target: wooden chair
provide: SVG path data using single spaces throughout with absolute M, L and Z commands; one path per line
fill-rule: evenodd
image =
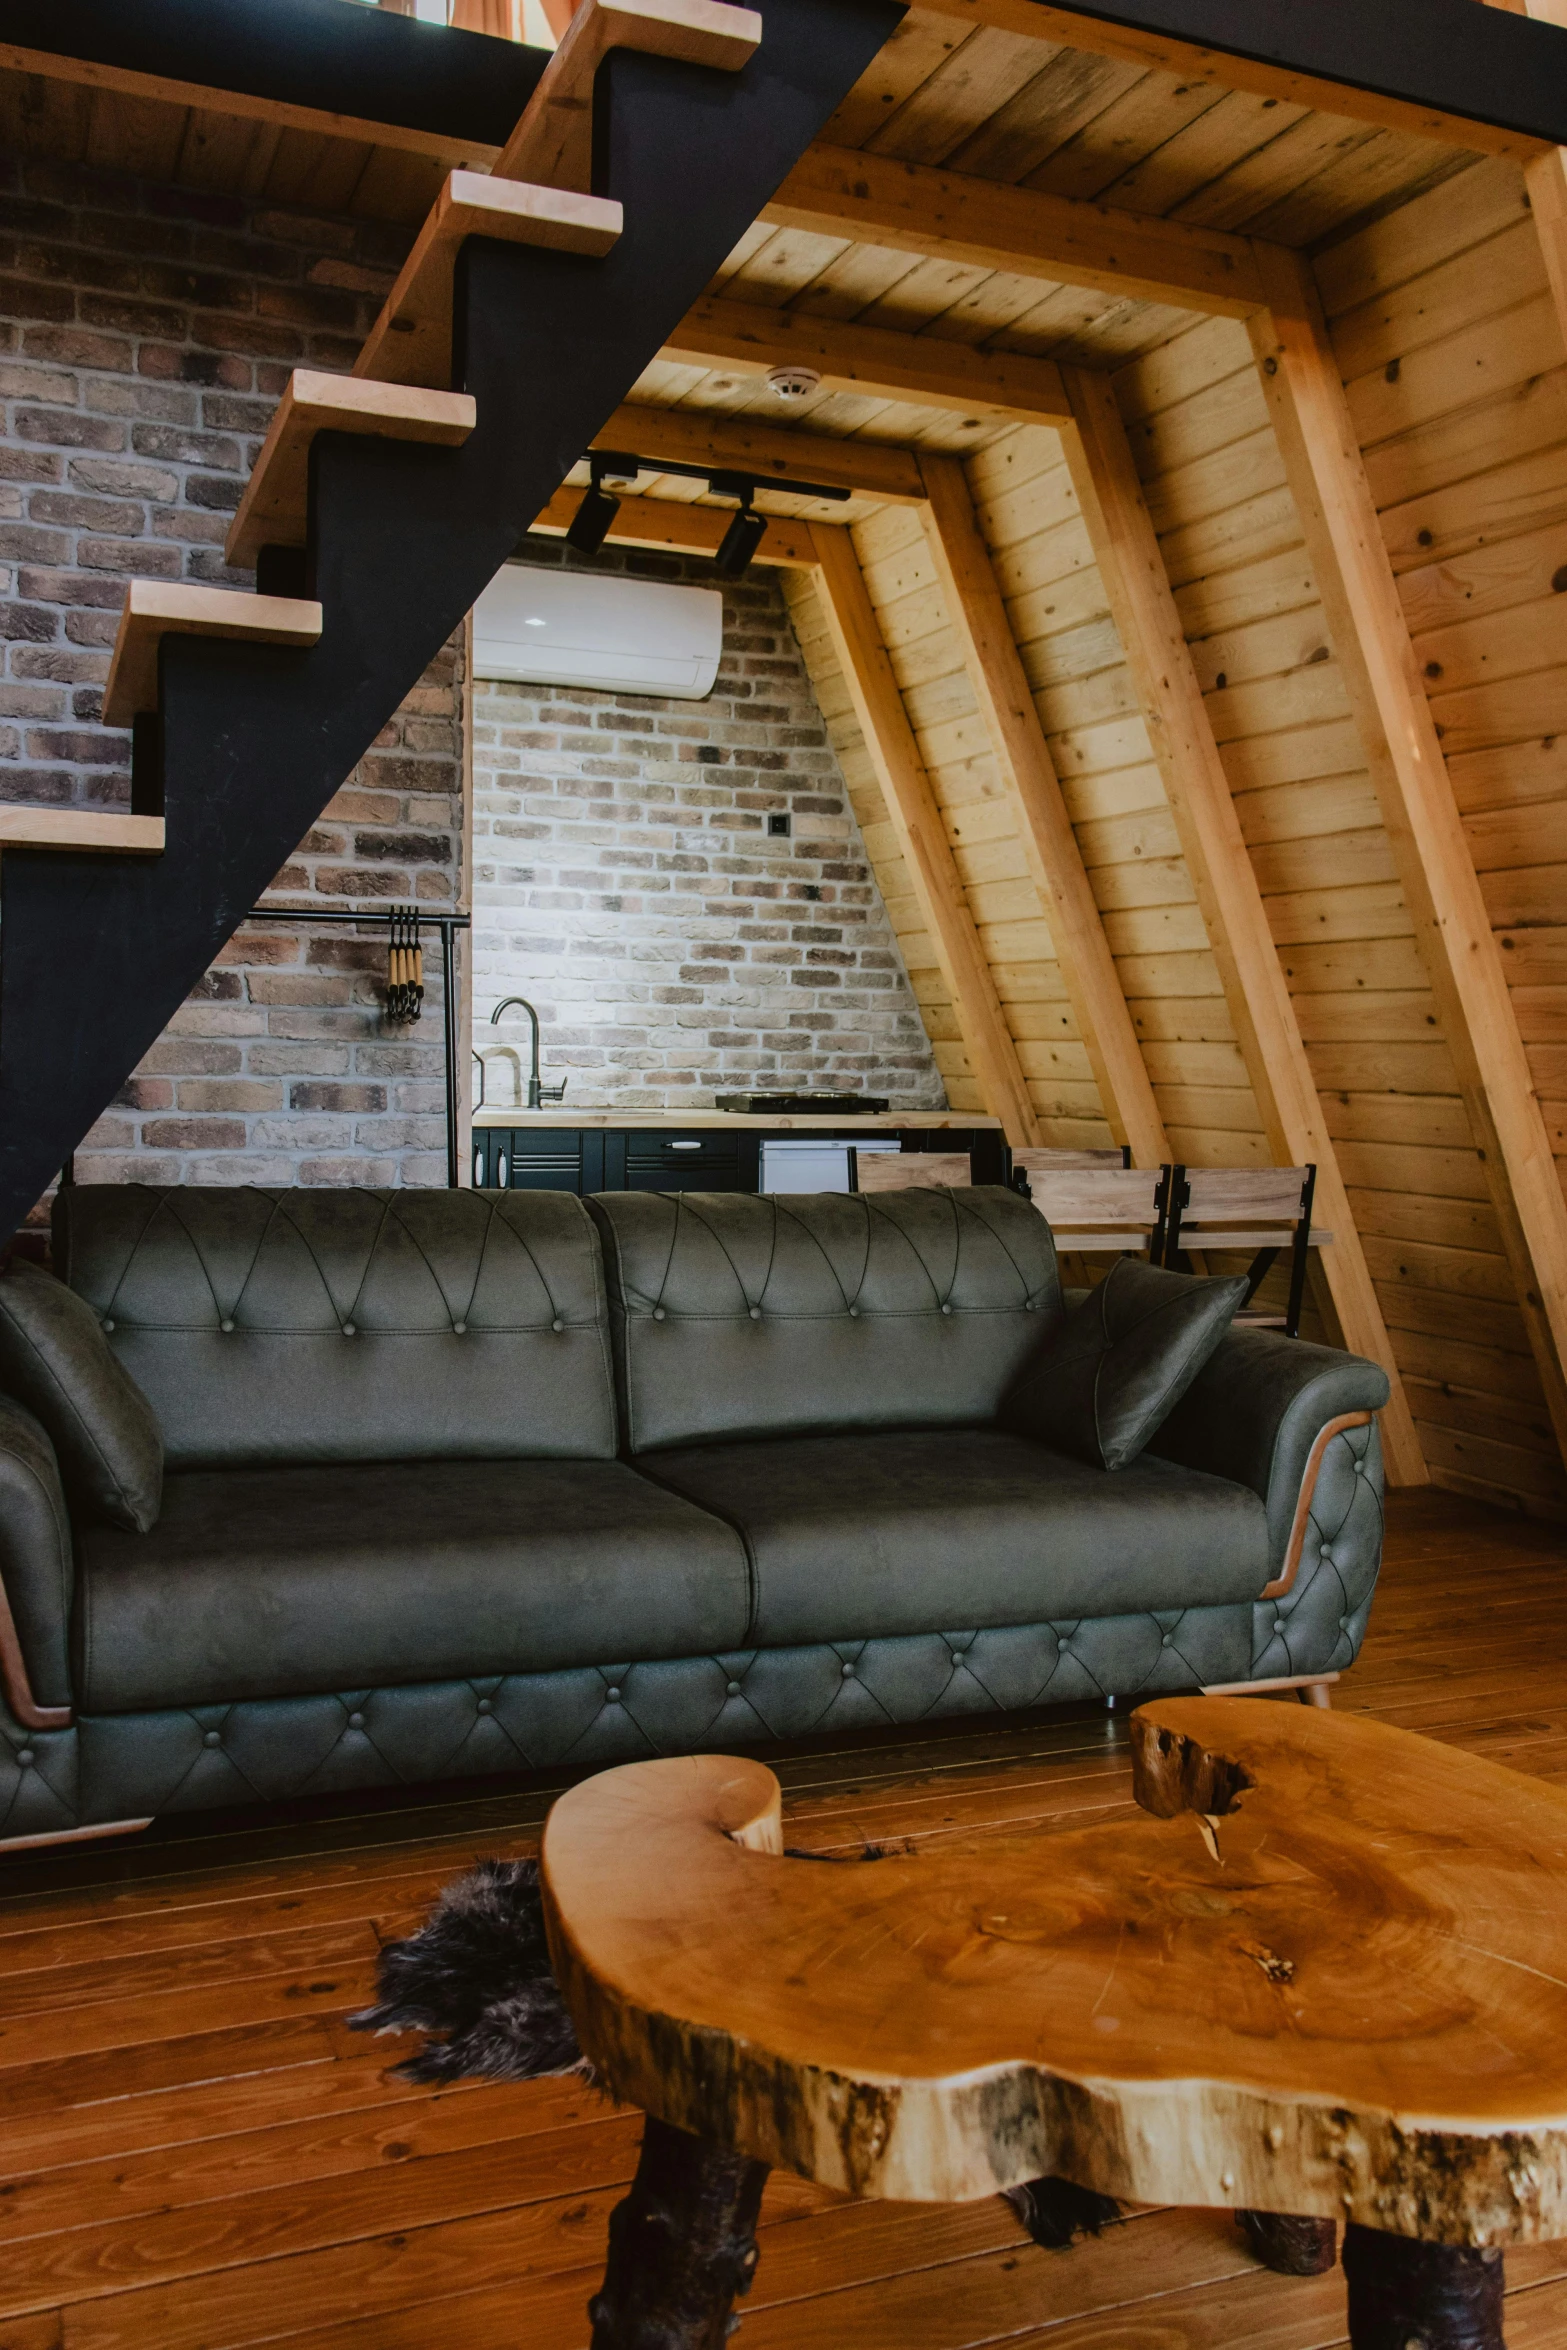
M 1251 1169 L 1195 1169 L 1177 1165 L 1170 1170 L 1169 1205 L 1162 1263 L 1181 1270 L 1183 1258 L 1193 1251 L 1252 1250 L 1246 1295 L 1236 1319 L 1257 1326 L 1281 1327 L 1290 1337 L 1298 1335 L 1309 1249 L 1331 1243 L 1332 1233 L 1310 1224 L 1316 1166 Z M 1291 1252 L 1288 1304 L 1283 1314 L 1246 1311 L 1282 1248 Z
M 850 1152 L 852 1188 L 866 1194 L 896 1191 L 911 1188 L 961 1188 L 973 1185 L 971 1158 L 969 1152 Z
M 1065 1169 L 1104 1169 L 1127 1168 L 1131 1167 L 1131 1147 L 1126 1145 L 1119 1148 L 1085 1149 L 1077 1150 L 1025 1147 L 1010 1150 L 1007 1155 L 1009 1185 L 1026 1199 L 1032 1197 L 1031 1172 L 1049 1175 Z
M 1050 1226 L 1059 1255 L 1147 1251 L 1150 1263 L 1163 1263 L 1170 1169 L 1133 1169 L 1120 1164 L 1040 1166 L 1052 1154 L 1032 1152 L 1014 1154 L 1014 1158 L 1028 1158 L 1029 1198 Z

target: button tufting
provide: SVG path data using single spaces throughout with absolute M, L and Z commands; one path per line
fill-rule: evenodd
M 853 1662 L 846 1661 L 841 1664 L 841 1676 L 845 1678 L 853 1677 L 856 1669 Z
M 1173 1644 L 1173 1634 L 1167 1632 L 1161 1636 L 1161 1646 L 1167 1648 Z
M 660 1307 L 654 1307 L 652 1319 L 660 1321 L 666 1318 L 665 1308 Z
M 953 1651 L 949 1657 L 949 1664 L 954 1669 L 959 1669 L 964 1661 L 960 1652 Z
M 727 1695 L 732 1698 L 740 1696 L 742 1691 L 740 1682 L 732 1680 L 727 1683 Z
M 346 1337 L 356 1335 L 356 1327 L 352 1322 L 342 1324 L 342 1334 Z
M 355 1711 L 348 1715 L 348 1725 L 351 1729 L 360 1730 L 364 1727 L 364 1717 L 361 1712 Z
M 221 1733 L 215 1729 L 210 1729 L 203 1734 L 203 1746 L 209 1749 L 215 1749 L 221 1745 Z
M 940 1309 L 942 1314 L 950 1316 L 953 1310 L 950 1303 L 943 1302 Z
M 859 1318 L 859 1308 L 855 1305 L 850 1305 L 848 1309 L 850 1318 Z
M 481 1715 L 490 1715 L 493 1711 L 493 1701 L 488 1697 L 482 1697 L 477 1700 L 476 1710 Z
M 225 1333 L 232 1333 L 235 1326 L 234 1322 L 232 1318 L 226 1318 L 221 1321 L 220 1326 L 221 1331 Z
M 35 1760 L 34 1750 L 30 1747 L 24 1747 L 17 1750 L 15 1756 L 16 1763 L 24 1769 L 32 1765 Z
M 102 1327 L 105 1332 L 113 1332 L 116 1326 L 113 1318 L 109 1317 L 105 1317 L 102 1323 Z
M 458 1321 L 453 1324 L 453 1333 L 457 1335 L 464 1335 L 467 1331 L 467 1327 L 466 1321 Z
M 1365 1474 L 1365 1464 L 1363 1459 L 1358 1457 L 1353 1461 L 1354 1472 L 1357 1476 Z
M 621 1692 L 618 1686 L 612 1686 L 607 1689 L 606 1694 L 607 1701 L 612 1704 L 620 1703 Z
M 752 1305 L 749 1309 L 749 1318 L 755 1322 L 761 1318 L 761 1310 L 759 1306 Z
M 557 1318 L 552 1321 L 551 1327 L 554 1332 L 559 1333 L 563 1331 L 565 1327 L 564 1320 Z

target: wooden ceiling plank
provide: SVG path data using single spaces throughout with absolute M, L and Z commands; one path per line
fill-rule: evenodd
M 807 151 L 765 211 L 767 219 L 829 235 L 847 236 L 997 271 L 1160 301 L 1179 299 L 1186 306 L 1241 319 L 1258 306 L 1257 272 L 1247 240 L 1217 231 L 1121 212 L 959 174 L 819 145 Z
M 1025 423 L 1057 422 L 1069 412 L 1058 371 L 1050 362 L 845 322 L 823 320 L 801 312 L 705 298 L 696 304 L 665 344 L 665 356 L 699 358 L 712 365 L 757 376 L 786 363 L 816 368 L 829 390 L 875 396 Z
M 749 473 L 764 487 L 776 477 L 791 477 L 845 488 L 896 504 L 920 505 L 926 492 L 919 463 L 906 449 L 780 429 L 743 414 L 721 420 L 705 413 L 623 404 L 594 439 L 593 447 Z
M 1525 161 L 1547 143 L 1543 137 L 1481 120 L 1457 110 L 1337 79 L 1307 67 L 1249 57 L 1160 30 L 1089 14 L 1051 0 L 923 0 L 931 12 L 1123 60 L 1189 83 L 1194 78 L 1484 152 L 1507 153 Z
M 828 528 L 815 533 L 820 559 L 816 582 L 843 677 L 881 788 L 925 927 L 935 948 L 946 992 L 956 1013 L 969 1062 L 988 1112 L 999 1117 L 1010 1144 L 1037 1144 L 1043 1139 L 1024 1073 L 957 869 L 946 827 L 908 717 L 849 533 Z
M 952 623 L 987 727 L 1030 877 L 1046 909 L 1057 958 L 1107 1122 L 1117 1145 L 1130 1144 L 1137 1165 L 1153 1169 L 1171 1159 L 1170 1148 L 1064 798 L 975 513 L 961 459 L 930 457 L 923 465 L 930 498 L 921 518 Z
M 1065 371 L 1076 426 L 1061 435 L 1112 610 L 1136 685 L 1270 1151 L 1277 1163 L 1318 1166 L 1315 1212 L 1336 1238 L 1320 1257 L 1345 1345 L 1382 1364 L 1393 1386 L 1381 1424 L 1390 1477 L 1397 1483 L 1424 1484 L 1428 1474 L 1305 1050 L 1297 1019 L 1110 379 L 1080 369 Z
M 1314 280 L 1305 258 L 1281 247 L 1258 246 L 1271 306 L 1251 328 L 1254 350 L 1337 656 L 1461 1087 L 1558 1440 L 1567 1454 L 1567 1208 L 1497 945 L 1422 681 Z

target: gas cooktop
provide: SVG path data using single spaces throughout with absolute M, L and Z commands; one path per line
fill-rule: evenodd
M 858 1094 L 809 1093 L 765 1093 L 727 1094 L 716 1097 L 715 1105 L 718 1110 L 753 1115 L 824 1115 L 839 1117 L 880 1114 L 889 1108 L 888 1098 Z

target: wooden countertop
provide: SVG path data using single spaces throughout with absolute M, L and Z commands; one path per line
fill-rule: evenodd
M 891 1111 L 873 1114 L 753 1114 L 703 1110 L 656 1112 L 626 1112 L 587 1109 L 575 1112 L 558 1105 L 535 1111 L 487 1107 L 474 1111 L 474 1128 L 578 1130 L 693 1130 L 747 1128 L 778 1132 L 798 1130 L 809 1132 L 887 1131 L 929 1129 L 1000 1130 L 997 1117 L 958 1111 Z

